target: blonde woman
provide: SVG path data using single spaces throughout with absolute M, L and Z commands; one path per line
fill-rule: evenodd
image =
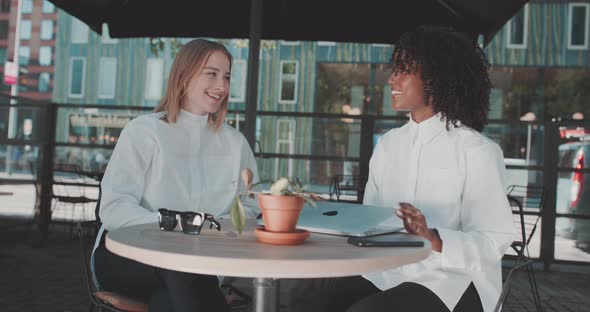
M 118 292 L 148 302 L 150 311 L 227 311 L 228 307 L 219 289 L 217 277 L 179 272 L 152 267 L 113 254 L 104 247 L 104 232 L 135 224 L 158 222 L 158 209 L 165 208 L 177 211 L 199 211 L 215 216 L 227 215 L 232 200 L 239 190 L 244 188 L 240 178 L 240 171 L 245 168 L 251 168 L 254 173 L 254 180 L 258 180 L 255 159 L 247 142 L 241 133 L 223 122 L 227 111 L 232 58 L 228 50 L 219 43 L 198 39 L 185 44 L 178 53 L 171 68 L 166 95 L 154 113 L 134 119 L 123 130 L 108 165 L 101 185 L 102 195 L 99 215 L 103 224 L 96 243 L 93 258 L 96 282 L 105 290 Z M 255 216 L 258 212 L 248 208 L 250 215 Z

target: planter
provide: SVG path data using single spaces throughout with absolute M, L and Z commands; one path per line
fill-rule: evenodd
M 294 232 L 296 229 L 297 220 L 304 205 L 304 199 L 298 196 L 288 195 L 283 195 L 279 196 L 266 194 L 259 194 L 258 197 L 259 204 L 262 214 L 266 231 L 275 232 Z

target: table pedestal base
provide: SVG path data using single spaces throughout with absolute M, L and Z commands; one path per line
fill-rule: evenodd
M 255 278 L 253 281 L 254 294 L 253 307 L 253 312 L 279 312 L 279 280 L 270 278 Z

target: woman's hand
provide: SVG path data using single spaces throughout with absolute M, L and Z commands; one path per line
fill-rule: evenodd
M 425 216 L 421 213 L 419 209 L 408 203 L 400 203 L 400 208 L 396 209 L 396 214 L 399 218 L 403 220 L 405 229 L 408 233 L 417 235 L 422 237 L 430 241 L 432 246 L 432 250 L 440 252 L 442 251 L 442 241 L 438 235 L 433 230 L 428 228 L 427 222 Z

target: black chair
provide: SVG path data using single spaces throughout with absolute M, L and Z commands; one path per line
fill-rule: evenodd
M 533 260 L 529 256 L 529 252 L 528 248 L 531 240 L 536 231 L 538 223 L 540 219 L 543 207 L 544 193 L 544 187 L 510 185 L 507 190 L 508 198 L 514 214 L 516 218 L 514 223 L 518 225 L 519 230 L 518 237 L 510 246 L 516 254 L 513 266 L 510 269 L 503 284 L 502 292 L 494 311 L 499 311 L 506 300 L 513 281 L 513 275 L 515 271 L 524 268 L 526 269 L 536 311 L 543 311 L 539 293 L 533 268 Z M 531 211 L 538 212 L 538 215 L 527 214 L 526 211 Z
M 336 201 L 340 201 L 340 197 L 346 192 L 355 192 L 357 200 L 352 202 L 357 202 L 361 201 L 361 198 L 364 193 L 366 183 L 366 179 L 363 178 L 358 175 L 334 175 L 331 182 L 329 191 L 329 195 L 331 200 L 335 197 Z
M 83 174 L 79 166 L 70 164 L 56 164 L 54 170 L 54 181 L 51 196 L 53 201 L 52 212 L 52 218 L 56 210 L 60 208 L 64 210 L 69 209 L 71 222 L 80 221 L 84 220 L 86 209 L 86 205 L 97 201 L 97 199 L 87 196 L 86 189 L 88 185 L 96 184 L 96 180 L 90 178 Z M 82 215 L 77 220 L 74 217 L 77 212 Z M 62 218 L 67 219 L 66 214 Z M 69 231 L 72 232 L 72 226 Z
M 94 311 L 95 307 L 102 311 L 108 311 L 121 312 L 125 311 L 132 312 L 145 312 L 149 310 L 147 304 L 117 293 L 100 290 L 94 284 L 90 268 L 89 255 L 92 249 L 87 247 L 87 242 L 94 242 L 99 228 L 99 222 L 95 220 L 91 221 L 85 221 L 77 223 L 77 233 L 79 238 L 83 275 L 91 302 L 90 311 Z

